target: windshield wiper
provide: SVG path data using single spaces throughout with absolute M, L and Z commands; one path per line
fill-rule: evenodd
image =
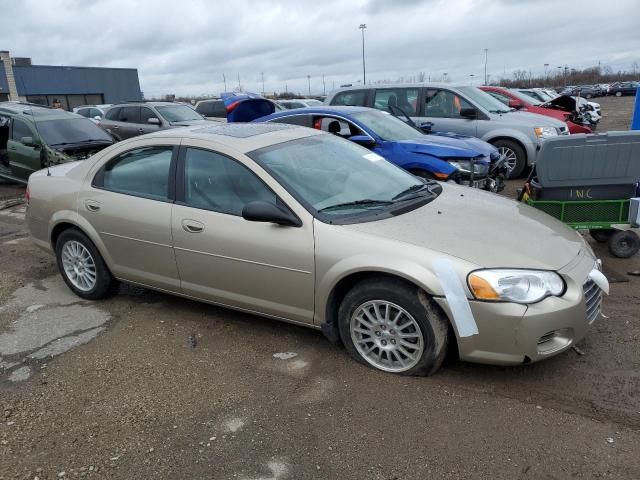
M 425 189 L 429 190 L 429 194 L 431 191 L 429 188 L 429 184 L 419 184 L 413 185 L 399 193 L 392 198 L 393 201 L 396 201 L 412 194 L 417 193 Z
M 108 142 L 110 143 L 112 141 L 105 139 L 83 139 L 85 140 L 80 140 L 72 142 L 63 142 L 51 144 L 48 145 L 52 146 L 60 146 L 78 144 L 92 142 Z
M 361 206 L 367 207 L 368 206 L 381 206 L 390 205 L 394 203 L 393 201 L 384 200 L 366 199 L 362 199 L 354 201 L 341 203 L 325 207 L 319 210 L 320 212 L 338 209 Z

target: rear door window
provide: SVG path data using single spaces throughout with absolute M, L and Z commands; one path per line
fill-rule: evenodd
M 117 121 L 119 118 L 121 109 L 123 108 L 117 107 L 108 110 L 105 116 L 106 120 L 112 120 Z
M 366 106 L 367 92 L 366 90 L 356 90 L 354 91 L 349 91 L 338 93 L 332 100 L 330 105 L 355 106 Z
M 76 113 L 86 118 L 90 117 L 90 108 L 80 108 Z
M 91 118 L 98 117 L 102 118 L 103 116 L 103 114 L 99 109 L 95 108 L 91 108 L 89 113 L 89 117 Z
M 122 107 L 120 111 L 119 120 L 120 122 L 133 123 L 140 123 L 140 107 L 134 106 L 129 107 Z
M 415 116 L 416 112 L 419 92 L 418 88 L 396 88 L 392 89 L 386 89 L 376 90 L 374 101 L 374 107 L 381 110 L 385 110 L 389 111 L 390 106 L 402 108 L 401 109 L 410 116 Z
M 94 187 L 125 194 L 158 200 L 167 201 L 170 197 L 169 191 L 171 163 L 174 148 L 170 146 L 154 146 L 139 148 L 125 153 L 108 162 L 96 175 L 93 182 Z

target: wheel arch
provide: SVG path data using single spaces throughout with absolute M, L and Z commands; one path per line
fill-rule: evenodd
M 112 272 L 112 260 L 107 250 L 98 233 L 88 221 L 75 212 L 63 211 L 56 213 L 50 224 L 49 234 L 48 237 L 54 253 L 56 250 L 56 242 L 60 235 L 66 230 L 72 228 L 77 229 L 89 238 L 99 252 L 108 268 Z

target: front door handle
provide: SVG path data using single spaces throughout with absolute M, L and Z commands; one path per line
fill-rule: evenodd
M 205 225 L 200 222 L 192 220 L 186 219 L 182 221 L 182 229 L 189 233 L 199 233 L 203 231 L 204 231 L 204 226 Z
M 144 134 L 144 130 L 141 128 L 139 128 L 138 131 L 140 134 Z
M 85 206 L 88 211 L 95 212 L 99 211 L 101 207 L 99 202 L 90 199 L 85 201 Z

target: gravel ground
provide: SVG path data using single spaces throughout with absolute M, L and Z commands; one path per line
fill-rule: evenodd
M 102 302 L 84 302 L 70 294 L 56 272 L 54 260 L 34 247 L 25 235 L 22 205 L 0 212 L 0 356 L 0 456 L 0 479 L 108 478 L 271 479 L 356 479 L 493 478 L 497 479 L 640 478 L 640 316 L 640 279 L 625 272 L 640 269 L 640 255 L 630 260 L 613 259 L 601 245 L 594 245 L 610 274 L 626 282 L 614 283 L 604 305 L 604 315 L 578 347 L 545 362 L 521 367 L 501 368 L 450 361 L 441 372 L 431 378 L 408 378 L 381 373 L 355 363 L 341 349 L 328 343 L 318 332 L 133 287 L 122 287 L 118 296 Z M 627 99 L 598 99 L 606 115 L 601 126 L 623 124 L 623 114 L 616 121 L 610 111 Z M 521 182 L 511 181 L 507 193 L 512 194 Z

